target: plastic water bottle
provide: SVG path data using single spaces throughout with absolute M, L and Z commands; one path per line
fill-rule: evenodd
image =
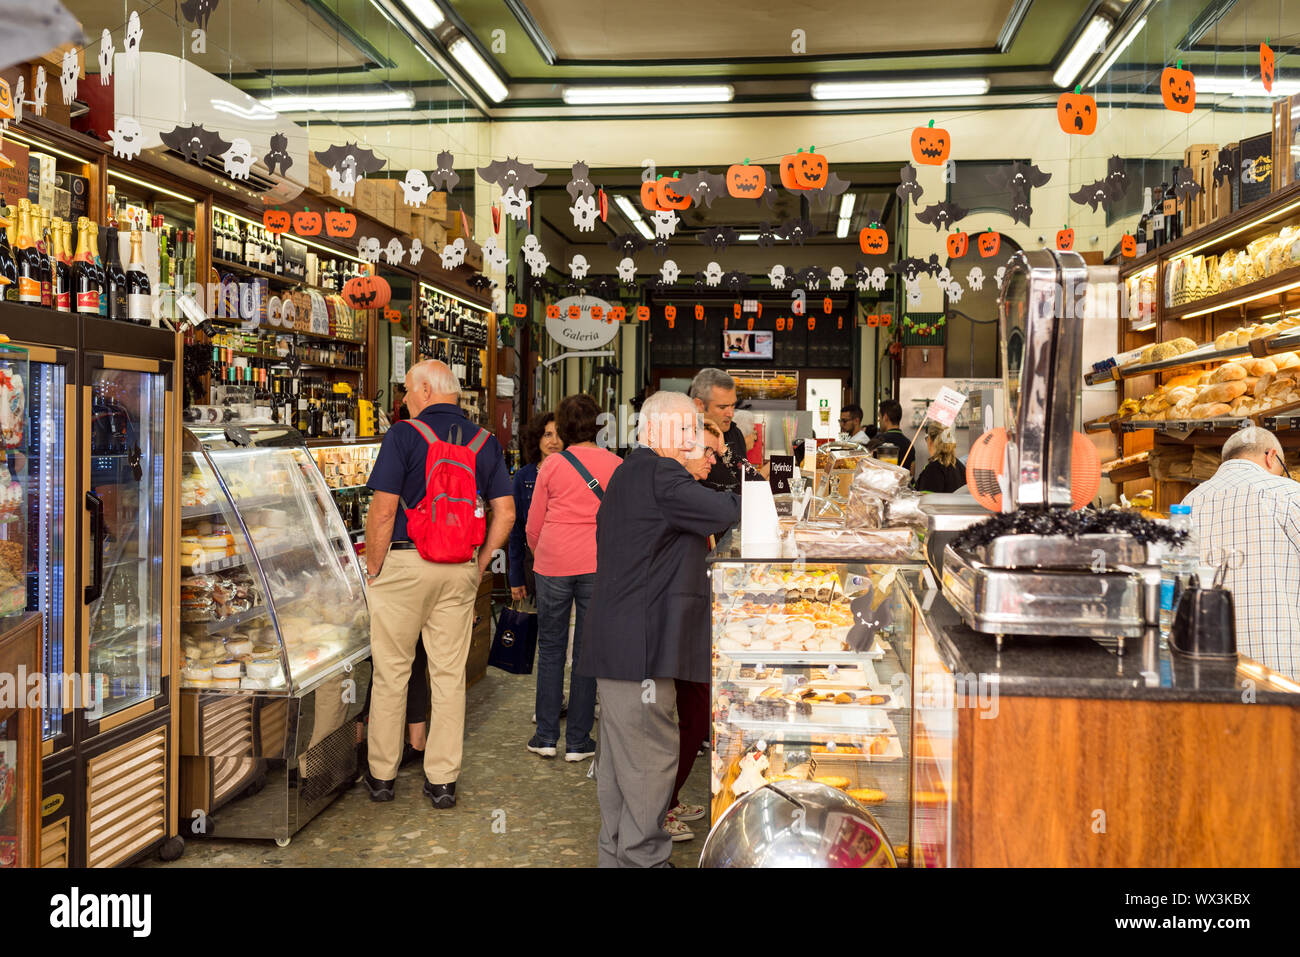
M 1168 525 L 1171 529 L 1187 531 L 1187 539 L 1180 545 L 1169 549 L 1161 559 L 1161 594 L 1160 631 L 1162 647 L 1168 647 L 1175 614 L 1183 591 L 1198 571 L 1200 565 L 1198 544 L 1191 516 L 1191 508 L 1187 505 L 1178 504 L 1172 506 Z

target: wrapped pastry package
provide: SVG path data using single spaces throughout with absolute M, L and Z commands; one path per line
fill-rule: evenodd
M 919 547 L 919 538 L 911 527 L 887 528 L 850 528 L 838 523 L 820 522 L 805 522 L 795 529 L 794 538 L 800 554 L 809 559 L 850 559 L 876 561 L 905 561 L 915 557 Z
M 865 457 L 859 462 L 852 481 L 850 496 L 850 502 L 855 494 L 883 500 L 890 500 L 910 484 L 911 474 L 907 469 L 880 461 L 871 457 Z

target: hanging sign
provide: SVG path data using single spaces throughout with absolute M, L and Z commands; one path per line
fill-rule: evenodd
M 590 350 L 606 345 L 618 335 L 619 323 L 609 321 L 611 307 L 607 301 L 591 296 L 574 296 L 559 300 L 556 304 L 558 315 L 552 315 L 549 309 L 546 324 L 547 331 L 551 338 L 566 348 L 577 350 Z M 577 309 L 576 318 L 569 318 L 573 309 Z M 599 319 L 592 313 L 596 309 Z

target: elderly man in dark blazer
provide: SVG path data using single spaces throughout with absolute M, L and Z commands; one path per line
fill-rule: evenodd
M 600 866 L 647 867 L 667 865 L 672 841 L 662 827 L 672 794 L 679 750 L 674 678 L 703 683 L 710 680 L 710 605 L 706 568 L 707 536 L 738 522 L 741 502 L 737 494 L 705 488 L 688 469 L 699 464 L 705 445 L 696 432 L 696 411 L 689 396 L 662 391 L 647 399 L 640 414 L 637 446 L 614 474 L 597 515 L 597 573 L 583 633 L 589 636 L 582 650 L 578 671 L 597 678 L 602 717 L 596 771 L 602 823 L 599 839 Z

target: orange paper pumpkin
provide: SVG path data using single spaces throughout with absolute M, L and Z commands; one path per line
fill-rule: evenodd
M 779 166 L 782 184 L 787 190 L 800 190 L 819 189 L 826 185 L 829 171 L 828 163 L 824 155 L 815 153 L 815 147 L 810 147 L 806 154 L 801 147 L 796 153 L 782 156 Z
M 345 301 L 355 309 L 381 309 L 388 304 L 391 298 L 391 288 L 386 279 L 372 275 L 363 275 L 352 278 L 345 283 L 342 292 Z
M 592 320 L 601 321 L 604 317 L 603 309 L 599 306 L 593 305 L 590 311 Z
M 1133 258 L 1137 254 L 1135 235 L 1130 234 L 1126 234 L 1122 236 L 1120 247 L 1122 256 Z
M 0 78 L 0 119 L 11 119 L 14 115 L 14 106 L 10 86 L 6 80 Z
M 648 321 L 650 318 L 650 308 L 646 305 L 637 305 L 635 312 L 635 317 L 637 321 Z
M 728 169 L 726 175 L 726 185 L 729 195 L 736 198 L 749 199 L 760 199 L 767 186 L 766 172 L 762 166 L 749 166 L 747 158 L 744 163 L 731 165 Z
M 738 320 L 742 317 L 742 308 L 740 303 L 733 303 L 733 317 Z
M 675 305 L 670 304 L 665 306 L 664 313 L 665 316 L 670 322 L 675 321 L 677 311 Z
M 567 310 L 568 319 L 573 320 L 579 319 L 581 315 L 581 308 L 575 304 L 571 304 Z
M 1260 44 L 1260 72 L 1261 80 L 1266 91 L 1271 92 L 1273 87 L 1273 82 L 1275 74 L 1274 52 L 1267 42 Z
M 881 326 L 886 327 L 890 326 L 892 322 L 892 316 L 889 314 L 881 314 L 879 318 Z
M 1182 61 L 1179 59 L 1177 67 L 1167 67 L 1162 71 L 1160 85 L 1163 102 L 1167 109 L 1184 113 L 1191 113 L 1195 106 L 1195 80 L 1192 72 L 1181 68 Z
M 911 139 L 912 154 L 915 161 L 923 165 L 943 165 L 948 159 L 951 149 L 951 139 L 946 129 L 934 127 L 934 120 L 931 120 L 928 126 L 914 128 Z
M 988 258 L 997 254 L 1000 248 L 1001 237 L 999 233 L 995 232 L 990 228 L 987 232 L 979 234 L 977 244 L 981 258 Z
M 656 201 L 660 210 L 682 210 L 688 208 L 691 204 L 691 199 L 689 195 L 682 195 L 672 189 L 672 184 L 679 182 L 679 177 L 662 177 L 655 182 Z
M 867 327 L 878 327 L 880 324 L 880 316 L 877 314 L 871 314 L 867 316 Z
M 400 310 L 392 308 L 385 308 L 383 311 L 384 318 L 388 320 L 391 323 L 397 323 L 401 321 L 402 317 Z
M 656 182 L 652 180 L 642 183 L 640 193 L 641 203 L 646 210 L 652 212 L 659 211 L 663 208 L 659 204 L 657 197 Z
M 323 219 L 320 213 L 305 209 L 305 210 L 293 213 L 293 229 L 296 234 L 304 236 L 314 236 L 320 234 L 323 224 Z
M 946 241 L 947 249 L 950 258 L 960 258 L 965 257 L 969 249 L 969 234 L 962 232 L 955 232 L 950 234 Z
M 705 310 L 702 304 L 697 303 L 694 307 L 694 313 L 696 321 L 703 321 L 705 317 Z
M 330 210 L 325 213 L 324 222 L 326 233 L 329 237 L 348 238 L 354 235 L 357 225 L 356 216 L 340 208 L 338 211 Z
M 887 252 L 889 244 L 887 231 L 874 222 L 869 226 L 863 228 L 859 234 L 859 244 L 862 252 L 869 255 L 881 255 Z
M 755 320 L 753 316 L 749 316 L 747 322 L 746 326 L 747 330 L 752 331 L 754 327 Z
M 1066 227 L 1056 232 L 1056 249 L 1064 251 L 1068 251 L 1072 250 L 1074 246 L 1075 234 L 1074 229 Z
M 776 320 L 776 331 L 784 331 L 785 329 L 786 321 L 784 317 L 778 317 Z
M 833 308 L 833 302 L 831 297 L 824 297 L 823 302 L 823 310 L 825 314 L 830 314 Z
M 626 318 L 626 308 L 620 305 L 611 308 L 608 316 L 609 320 L 616 323 L 621 322 Z
M 514 317 L 519 318 L 526 318 L 528 314 L 527 304 L 518 302 L 513 305 L 512 310 Z
M 292 219 L 291 215 L 288 211 L 275 209 L 264 210 L 263 219 L 263 225 L 271 234 L 280 234 L 286 232 L 290 227 Z
M 549 319 L 557 319 L 561 318 L 560 311 L 558 305 L 552 304 L 548 304 L 546 308 L 546 317 Z
M 1076 135 L 1090 135 L 1095 132 L 1097 121 L 1097 108 L 1094 96 L 1081 93 L 1081 87 L 1076 86 L 1074 92 L 1065 92 L 1058 98 L 1057 109 L 1058 124 L 1064 132 Z

